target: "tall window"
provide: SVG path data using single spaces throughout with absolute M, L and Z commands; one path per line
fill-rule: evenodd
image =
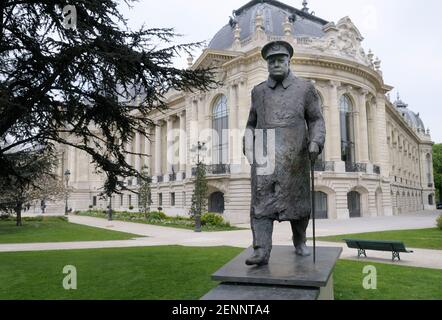
M 213 107 L 212 118 L 212 122 L 213 134 L 212 138 L 213 156 L 213 164 L 226 164 L 228 161 L 228 117 L 227 100 L 226 96 L 222 95 L 217 98 Z
M 351 101 L 347 95 L 343 95 L 340 100 L 340 118 L 341 140 L 341 155 L 342 161 L 349 162 L 355 162 L 354 130 L 353 111 L 353 106 Z
M 316 218 L 319 219 L 327 219 L 328 217 L 327 198 L 327 194 L 326 194 L 322 192 L 315 192 L 315 198 Z
M 428 184 L 430 184 L 432 183 L 431 170 L 432 163 L 431 162 L 431 155 L 429 154 L 427 154 L 426 159 L 426 164 L 427 178 Z

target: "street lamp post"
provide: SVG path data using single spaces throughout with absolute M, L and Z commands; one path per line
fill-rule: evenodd
M 69 170 L 66 170 L 64 174 L 66 183 L 65 200 L 65 215 L 68 215 L 68 185 L 70 174 L 71 174 Z
M 108 215 L 108 221 L 112 221 L 112 193 L 109 197 Z
M 207 151 L 206 144 L 207 143 L 203 142 L 198 141 L 198 144 L 191 149 L 192 152 L 197 152 L 197 170 L 203 165 L 201 157 L 201 151 Z M 198 232 L 197 233 L 201 232 L 201 216 L 202 212 L 201 199 L 197 199 L 196 209 L 195 216 L 195 232 Z

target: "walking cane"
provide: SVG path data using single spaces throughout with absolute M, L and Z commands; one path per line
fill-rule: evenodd
M 311 195 L 312 201 L 312 212 L 313 232 L 313 259 L 315 265 L 316 263 L 316 241 L 315 222 L 315 194 L 314 175 L 314 170 L 315 160 L 311 160 L 311 173 L 312 193 L 312 197 Z

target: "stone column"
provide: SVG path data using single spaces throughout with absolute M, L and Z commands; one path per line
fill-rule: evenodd
M 173 144 L 174 139 L 173 130 L 173 118 L 174 117 L 170 116 L 166 118 L 167 128 L 167 151 L 166 155 L 167 165 L 167 174 L 165 178 L 165 182 L 170 180 L 169 179 L 169 175 L 173 173 L 173 168 L 174 160 L 173 153 L 174 155 Z
M 139 154 L 140 152 L 141 154 L 140 145 L 140 133 L 136 132 L 135 135 L 135 145 L 134 152 Z M 134 166 L 135 170 L 140 171 L 141 171 L 141 165 L 140 167 L 141 161 L 141 156 L 137 155 L 134 155 Z M 135 178 L 134 184 L 137 185 L 138 183 L 138 182 Z
M 186 137 L 187 139 L 186 132 L 186 113 L 187 112 L 183 111 L 179 113 L 180 128 L 179 137 L 179 171 L 178 180 L 183 180 L 185 172 L 186 172 L 186 158 L 187 160 L 186 149 L 187 144 Z
M 379 93 L 376 98 L 377 105 L 375 115 L 376 115 L 375 122 L 375 127 L 373 140 L 374 140 L 376 146 L 374 156 L 375 154 L 375 162 L 381 166 L 381 174 L 386 177 L 388 177 L 390 171 L 388 159 L 388 151 L 386 137 L 386 122 L 385 107 L 386 109 L 385 101 L 385 97 L 383 93 Z
M 354 125 L 353 129 L 354 131 L 353 133 L 354 137 L 355 149 L 355 157 L 354 162 L 361 162 L 360 159 L 361 142 L 360 123 L 361 122 L 360 115 L 359 101 L 356 101 L 356 105 L 354 106 L 353 115 Z
M 365 89 L 359 89 L 359 110 L 360 132 L 359 161 L 363 163 L 369 163 L 369 150 L 368 141 L 369 143 L 368 137 L 367 116 L 366 101 L 366 97 L 369 92 Z
M 235 172 L 240 171 L 241 160 L 240 143 L 241 138 L 238 133 L 238 116 L 239 110 L 238 103 L 239 105 L 238 96 L 238 83 L 232 83 L 229 89 L 229 132 L 228 136 L 229 140 L 230 156 L 230 160 L 231 172 Z
M 330 159 L 330 137 L 329 139 L 328 135 L 330 132 L 330 108 L 329 106 L 325 104 L 325 100 L 322 106 L 322 114 L 324 117 L 325 127 L 327 134 L 325 141 L 324 150 L 323 149 L 324 156 L 323 154 L 324 161 L 329 161 Z
M 162 122 L 158 120 L 155 124 L 155 169 L 154 173 L 156 177 L 155 178 L 155 182 L 157 182 L 157 177 L 162 175 L 162 170 L 161 165 L 162 161 L 161 156 L 161 128 Z
M 148 174 L 151 175 L 152 175 L 152 171 L 151 164 L 152 166 L 151 159 L 152 161 L 151 153 L 152 155 L 151 148 L 151 141 L 149 140 L 151 131 L 151 129 L 147 127 L 146 132 L 149 138 L 144 137 L 144 154 L 146 154 L 144 157 L 144 165 L 148 167 Z
M 247 122 L 250 110 L 251 104 L 251 88 L 249 91 L 247 77 L 243 77 L 239 79 L 237 88 L 238 112 L 238 117 L 237 121 L 238 125 L 238 129 L 244 130 Z M 246 158 L 242 152 L 242 135 L 238 140 L 240 150 L 241 150 L 240 154 L 241 164 L 241 172 L 249 175 L 251 168 Z
M 340 82 L 334 81 L 329 81 L 329 99 L 328 103 L 330 114 L 329 113 L 330 125 L 330 131 L 328 134 L 329 136 L 330 146 L 329 150 L 330 160 L 331 161 L 335 162 L 335 171 L 340 172 L 345 172 L 345 166 L 342 161 L 341 152 L 341 144 L 340 121 L 340 116 L 338 94 L 338 87 L 340 86 Z

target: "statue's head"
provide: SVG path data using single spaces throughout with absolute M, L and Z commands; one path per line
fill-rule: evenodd
M 293 55 L 294 51 L 292 46 L 288 42 L 282 41 L 276 41 L 268 43 L 261 51 L 263 57 L 267 62 L 270 77 L 277 81 L 281 81 L 285 79 L 289 73 L 290 67 L 290 60 Z

